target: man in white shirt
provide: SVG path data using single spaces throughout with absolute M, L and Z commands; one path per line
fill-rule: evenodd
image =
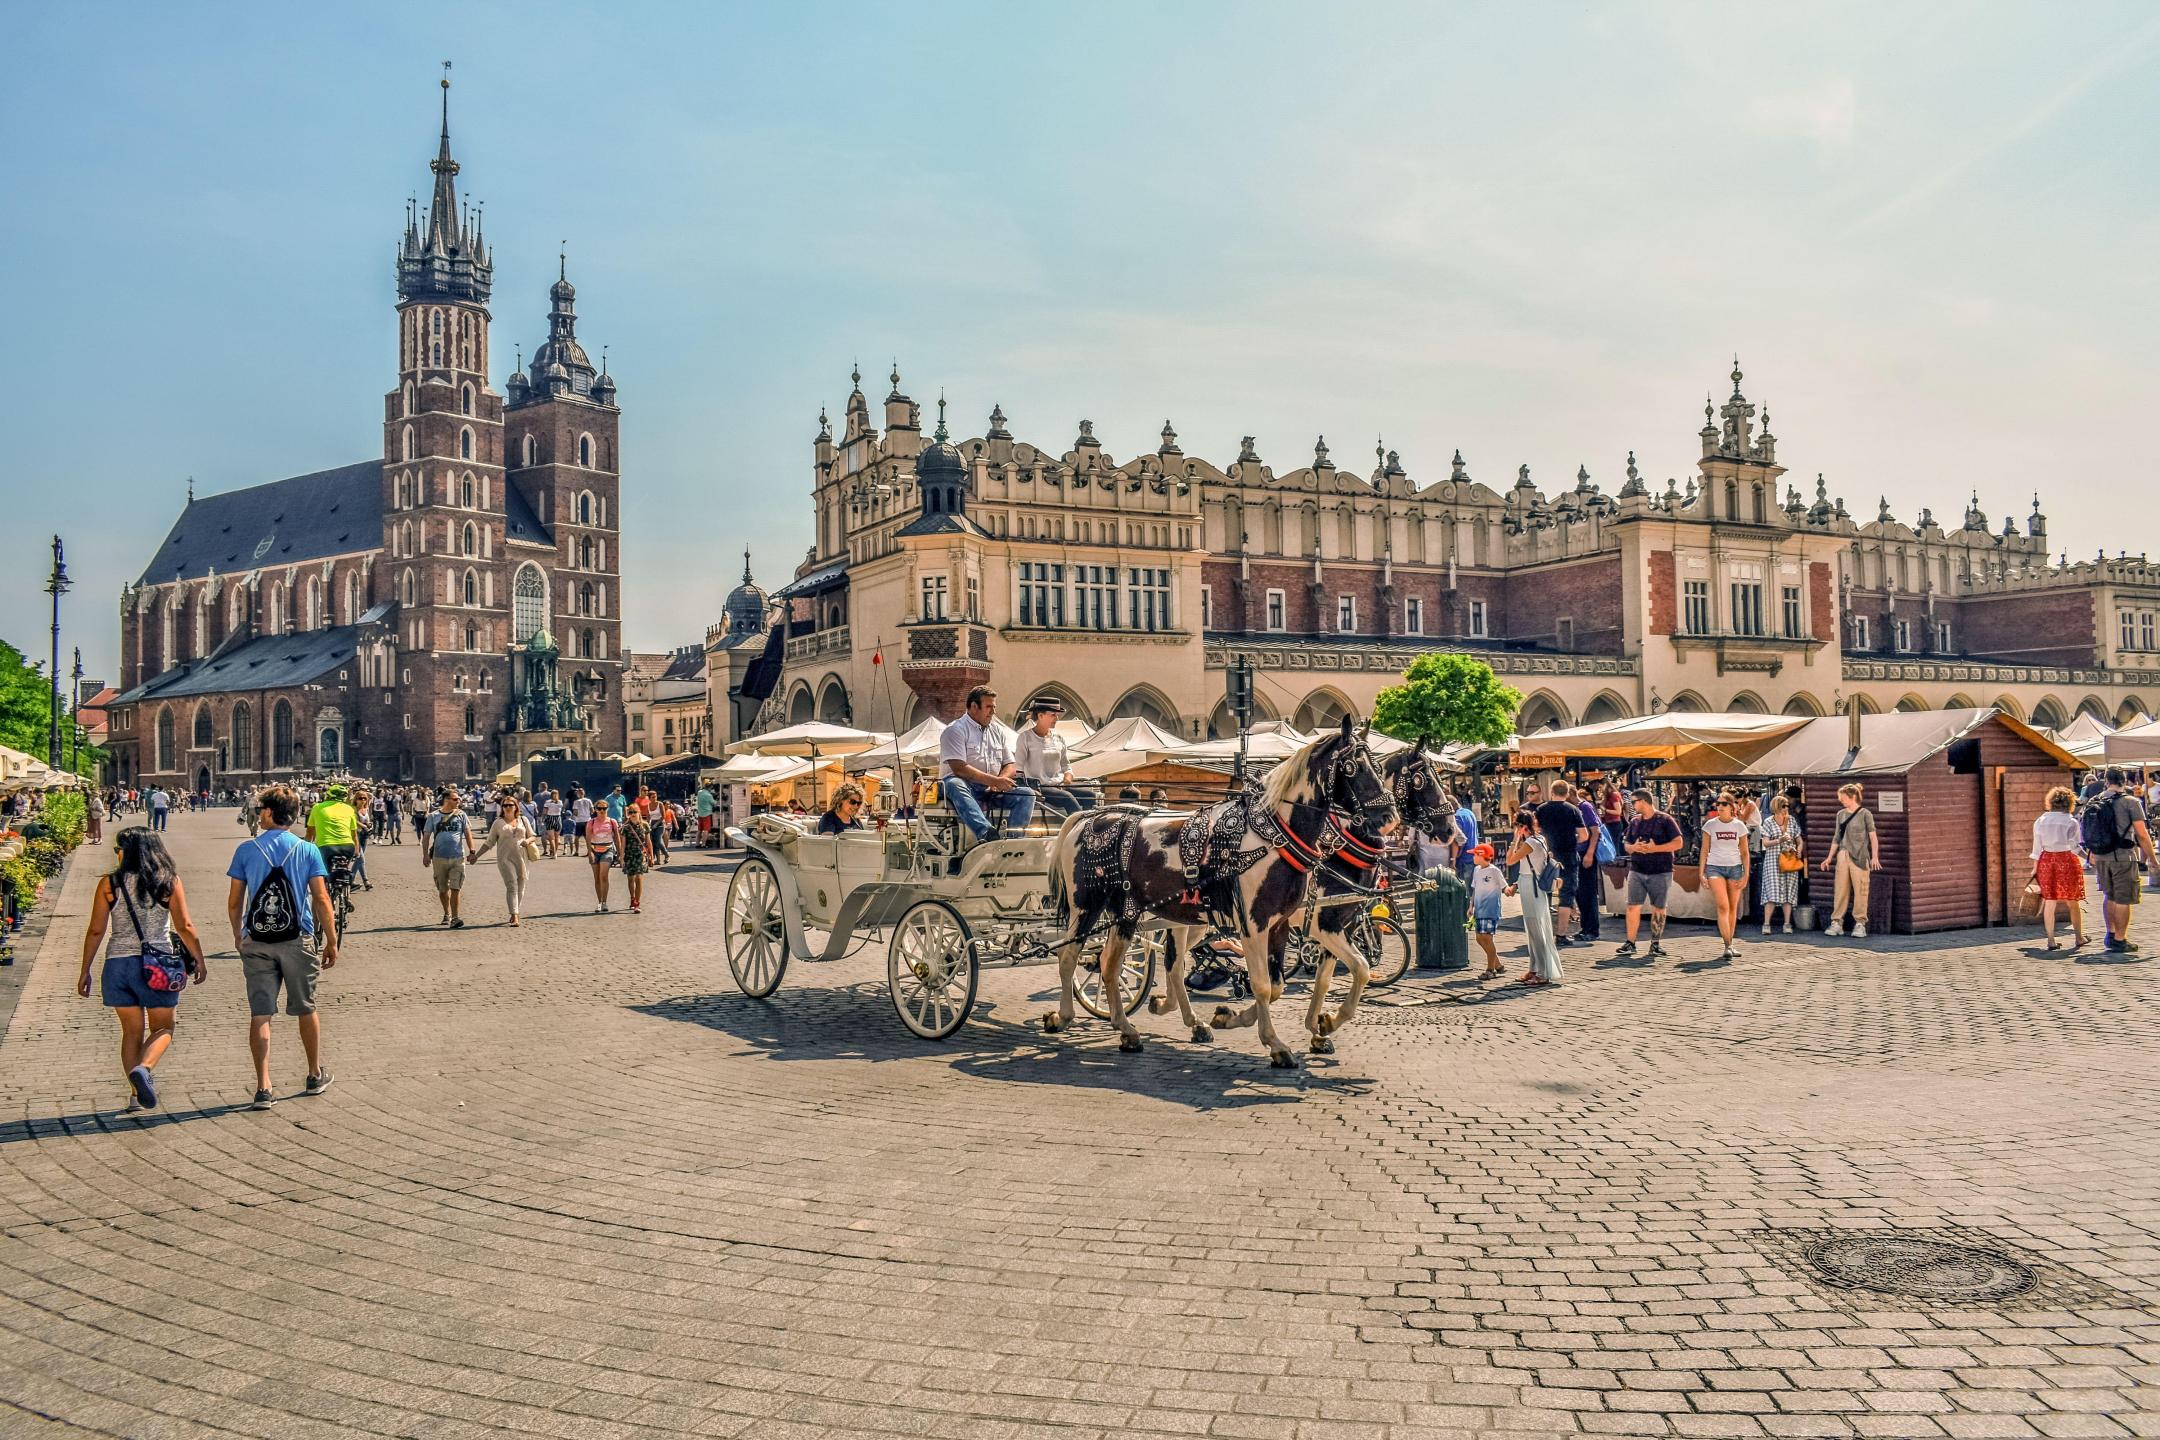
M 996 691 L 980 684 L 967 693 L 965 713 L 945 728 L 940 740 L 940 753 L 944 774 L 939 785 L 943 798 L 978 841 L 992 838 L 995 828 L 985 809 L 1001 808 L 1010 829 L 1023 829 L 1031 818 L 1036 796 L 1019 779 L 1013 732 L 995 719 Z
M 1055 696 L 1038 695 L 1026 707 L 1031 723 L 1019 733 L 1016 754 L 1020 775 L 1036 792 L 1045 808 L 1063 815 L 1094 807 L 1094 794 L 1074 787 L 1066 743 L 1054 728 L 1065 707 Z
M 148 800 L 148 807 L 152 831 L 162 831 L 166 829 L 171 800 L 167 792 L 160 785 L 153 787 Z

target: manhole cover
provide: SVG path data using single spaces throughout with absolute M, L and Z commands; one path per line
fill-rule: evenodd
M 1998 1251 L 1905 1235 L 1843 1234 L 1809 1243 L 1801 1251 L 1806 1262 L 1826 1283 L 1901 1297 L 1948 1302 L 1992 1302 L 2023 1296 L 2034 1289 L 2039 1280 L 2031 1266 Z

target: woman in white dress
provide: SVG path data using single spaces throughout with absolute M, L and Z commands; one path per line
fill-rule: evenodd
M 528 877 L 529 858 L 526 844 L 537 840 L 515 792 L 507 792 L 499 798 L 499 811 L 474 856 L 475 862 L 493 847 L 499 875 L 503 883 L 508 910 L 508 926 L 520 926 L 524 891 Z
M 1514 838 L 1507 855 L 1507 867 L 1515 882 L 1507 892 L 1520 895 L 1531 966 L 1519 983 L 1530 986 L 1544 986 L 1561 980 L 1561 964 L 1554 940 L 1553 891 L 1560 877 L 1544 837 L 1537 832 L 1533 812 L 1521 809 L 1516 813 Z

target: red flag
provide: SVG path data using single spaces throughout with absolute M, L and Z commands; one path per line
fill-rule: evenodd
M 882 663 L 882 649 L 879 647 L 874 650 L 873 657 L 873 666 L 880 666 Z

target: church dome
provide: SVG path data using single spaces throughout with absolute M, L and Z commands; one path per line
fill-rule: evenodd
M 922 482 L 943 479 L 961 481 L 965 479 L 966 463 L 958 448 L 948 440 L 939 439 L 926 446 L 917 456 L 917 475 Z
M 769 596 L 755 585 L 751 577 L 748 552 L 746 550 L 743 580 L 726 598 L 723 608 L 729 634 L 737 636 L 759 633 L 764 629 Z

